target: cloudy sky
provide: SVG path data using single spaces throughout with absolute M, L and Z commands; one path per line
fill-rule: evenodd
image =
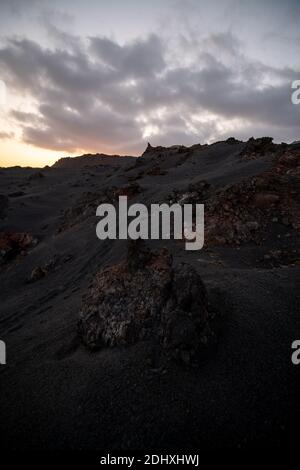
M 0 165 L 5 166 L 20 164 L 41 166 L 51 164 L 61 156 L 98 152 L 139 155 L 149 141 L 154 145 L 207 143 L 233 136 L 244 139 L 254 136 L 271 135 L 277 142 L 300 140 L 300 106 L 291 104 L 291 82 L 300 78 L 300 0 L 218 0 L 115 0 L 0 0 Z

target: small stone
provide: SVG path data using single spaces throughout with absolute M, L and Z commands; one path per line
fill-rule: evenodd
M 30 276 L 30 281 L 33 282 L 37 281 L 45 277 L 45 271 L 39 266 L 33 269 Z

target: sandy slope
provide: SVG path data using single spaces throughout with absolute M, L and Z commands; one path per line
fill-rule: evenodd
M 201 275 L 207 287 L 212 311 L 217 314 L 214 326 L 216 340 L 210 345 L 197 368 L 188 368 L 175 364 L 164 370 L 149 368 L 148 360 L 152 353 L 151 344 L 142 343 L 126 348 L 105 349 L 96 353 L 87 352 L 76 337 L 76 327 L 81 299 L 94 275 L 102 266 L 115 263 L 123 257 L 126 250 L 126 242 L 100 242 L 95 235 L 96 218 L 93 214 L 104 193 L 112 194 L 113 189 L 138 184 L 142 192 L 133 195 L 132 200 L 147 203 L 167 200 L 173 190 L 183 190 L 190 184 L 204 179 L 218 189 L 266 171 L 273 164 L 270 154 L 255 160 L 242 159 L 240 154 L 246 144 L 217 143 L 209 147 L 197 147 L 188 153 L 169 150 L 157 156 L 145 155 L 137 165 L 130 163 L 124 167 L 48 168 L 40 171 L 45 177 L 31 177 L 38 170 L 14 168 L 0 170 L 1 193 L 10 197 L 7 217 L 1 221 L 1 232 L 31 232 L 38 241 L 25 255 L 15 257 L 2 265 L 0 273 L 1 297 L 0 336 L 7 344 L 7 366 L 0 366 L 0 417 L 1 447 L 20 449 L 52 449 L 56 448 L 109 449 L 181 450 L 187 448 L 198 450 L 208 447 L 266 445 L 292 445 L 299 433 L 299 368 L 291 363 L 291 342 L 300 338 L 299 295 L 300 268 L 293 263 L 272 267 L 264 262 L 264 255 L 272 249 L 299 249 L 299 237 L 295 230 L 278 222 L 273 224 L 265 241 L 259 246 L 249 242 L 239 246 L 213 246 L 200 252 L 186 252 L 181 242 L 164 242 L 173 254 L 175 263 L 184 260 L 194 266 Z M 27 282 L 34 268 L 51 262 L 52 267 L 45 277 L 35 282 Z M 158 175 L 146 174 L 158 166 Z M 90 207 L 85 215 L 81 209 Z M 163 243 L 149 242 L 150 246 Z

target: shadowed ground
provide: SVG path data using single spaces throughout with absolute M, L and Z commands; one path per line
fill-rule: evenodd
M 183 261 L 193 266 L 207 287 L 210 310 L 215 315 L 213 323 L 214 338 L 207 346 L 197 366 L 187 367 L 175 362 L 161 368 L 153 362 L 154 351 L 151 342 L 141 341 L 127 347 L 104 348 L 96 352 L 87 351 L 77 337 L 77 324 L 82 298 L 100 268 L 121 262 L 126 253 L 127 241 L 99 241 L 96 237 L 96 206 L 102 202 L 113 201 L 121 194 L 127 194 L 132 202 L 167 202 L 186 195 L 194 202 L 211 203 L 219 192 L 242 183 L 242 191 L 249 191 L 244 182 L 273 170 L 282 155 L 292 155 L 293 164 L 280 170 L 284 176 L 281 191 L 289 196 L 296 221 L 299 192 L 299 160 L 296 146 L 267 148 L 265 152 L 244 143 L 232 141 L 191 148 L 149 149 L 141 159 L 118 166 L 92 166 L 80 168 L 49 168 L 41 170 L 14 168 L 0 170 L 0 183 L 2 199 L 0 284 L 1 288 L 0 337 L 7 344 L 7 365 L 0 368 L 0 427 L 2 447 L 18 449 L 118 449 L 173 450 L 214 448 L 222 446 L 275 446 L 292 445 L 299 434 L 299 368 L 291 363 L 291 343 L 300 336 L 299 297 L 300 265 L 299 252 L 300 246 L 297 226 L 276 202 L 258 208 L 256 217 L 264 217 L 267 222 L 261 234 L 260 227 L 236 228 L 233 242 L 224 224 L 225 239 L 220 241 L 214 232 L 209 232 L 203 251 L 186 252 L 182 241 L 147 242 L 149 247 L 166 246 L 172 254 L 175 265 Z M 30 233 L 30 238 L 3 239 L 4 233 Z M 226 207 L 219 213 L 215 208 L 209 217 L 217 215 L 222 223 L 227 220 Z M 229 204 L 243 206 L 236 195 Z M 240 220 L 250 215 L 242 212 Z M 203 189 L 203 180 L 210 186 Z M 271 193 L 264 188 L 259 193 Z

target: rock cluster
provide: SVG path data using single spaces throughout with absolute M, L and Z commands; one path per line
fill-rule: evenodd
M 60 233 L 73 227 L 96 213 L 96 208 L 100 203 L 107 202 L 109 196 L 104 192 L 93 192 L 89 191 L 83 193 L 72 206 L 64 210 L 61 217 L 60 224 L 57 230 L 57 233 Z
M 208 197 L 210 190 L 211 186 L 208 182 L 204 180 L 197 181 L 199 182 L 189 184 L 186 191 L 174 190 L 169 199 L 169 203 L 189 204 L 203 203 Z
M 249 160 L 260 158 L 265 155 L 274 153 L 278 149 L 277 145 L 273 143 L 273 137 L 263 137 L 255 139 L 256 138 L 251 137 L 247 142 L 243 151 L 241 154 L 242 158 Z
M 141 192 L 140 186 L 136 183 L 131 183 L 122 187 L 118 188 L 114 186 L 101 190 L 103 191 L 90 192 L 92 191 L 85 192 L 78 198 L 75 204 L 63 211 L 57 233 L 65 232 L 64 231 L 71 228 L 92 216 L 95 216 L 98 205 L 105 203 L 109 203 L 113 204 L 117 202 L 119 196 L 127 196 L 129 199 L 135 196 Z
M 174 191 L 170 198 L 169 202 L 190 203 L 194 204 L 205 203 L 205 245 L 240 244 L 244 242 L 253 242 L 260 244 L 268 232 L 268 227 L 273 221 L 277 221 L 296 230 L 300 231 L 300 202 L 299 198 L 300 180 L 300 152 L 299 148 L 289 149 L 279 146 L 281 150 L 276 156 L 272 167 L 258 176 L 246 178 L 240 182 L 217 189 L 210 186 L 204 181 L 188 186 L 186 190 Z M 272 139 L 262 138 L 251 141 L 258 153 L 273 145 Z
M 192 267 L 186 264 L 181 264 L 177 267 L 172 266 L 172 258 L 167 250 L 151 251 L 144 246 L 143 241 L 139 240 L 135 242 L 130 241 L 126 260 L 118 264 L 101 270 L 96 276 L 92 285 L 83 301 L 79 316 L 78 330 L 83 342 L 89 349 L 93 350 L 108 346 L 129 345 L 144 340 L 149 340 L 157 343 L 164 357 L 175 358 L 188 362 L 196 360 L 201 344 L 205 342 L 208 326 L 208 306 L 206 289 L 200 277 Z
M 277 249 L 269 250 L 269 252 L 264 255 L 262 260 L 260 260 L 260 264 L 264 267 L 270 268 L 287 267 L 292 267 L 290 266 L 299 267 L 300 265 L 300 249 L 294 248 L 296 249 Z
M 0 232 L 0 264 L 3 264 L 11 260 L 20 255 L 24 255 L 32 248 L 39 242 L 32 234 L 28 233 L 14 233 Z
M 58 255 L 54 255 L 54 257 L 47 261 L 45 264 L 37 266 L 33 268 L 30 275 L 28 279 L 28 282 L 34 282 L 38 281 L 47 276 L 53 271 L 55 271 L 61 267 L 61 265 L 69 261 L 73 258 L 72 255 L 68 254 L 63 256 Z

